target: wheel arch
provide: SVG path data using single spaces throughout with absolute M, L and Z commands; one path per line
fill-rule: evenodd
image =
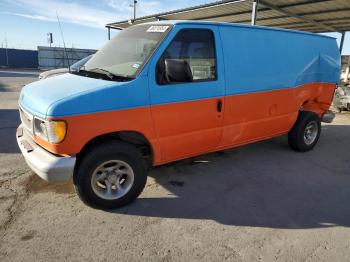
M 102 143 L 108 143 L 108 141 L 113 141 L 117 140 L 129 143 L 135 145 L 141 152 L 144 157 L 147 169 L 153 165 L 155 152 L 154 147 L 150 141 L 145 135 L 140 132 L 132 130 L 126 130 L 124 131 L 119 131 L 102 134 L 95 137 L 91 139 L 85 144 L 77 155 L 76 154 L 77 160 L 75 168 L 76 170 L 79 166 L 79 164 L 86 154 L 96 146 Z

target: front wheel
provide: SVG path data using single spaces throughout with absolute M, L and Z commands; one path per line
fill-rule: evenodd
M 98 145 L 86 155 L 79 165 L 75 175 L 74 182 L 77 193 L 81 200 L 91 207 L 103 209 L 114 209 L 125 205 L 137 198 L 142 191 L 146 184 L 147 176 L 143 161 L 142 155 L 136 147 L 130 144 L 118 141 L 110 141 L 110 142 Z
M 288 141 L 291 148 L 297 151 L 301 152 L 305 152 L 313 149 L 316 144 L 317 143 L 321 133 L 321 125 L 320 118 L 314 113 L 305 111 L 301 111 L 296 122 L 291 130 L 288 134 Z

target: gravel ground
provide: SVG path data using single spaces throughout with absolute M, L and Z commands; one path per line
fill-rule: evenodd
M 29 170 L 20 154 L 15 141 L 15 129 L 18 124 L 17 101 L 19 92 L 23 84 L 36 80 L 33 75 L 0 73 L 0 261 L 195 261 L 348 261 L 350 256 L 350 170 L 350 114 L 345 112 L 337 115 L 334 123 L 323 126 L 321 139 L 313 151 L 306 153 L 297 153 L 289 150 L 285 136 L 238 148 L 181 161 L 153 169 L 150 173 L 146 188 L 138 200 L 124 208 L 109 212 L 92 209 L 84 205 L 75 194 L 71 183 L 50 184 L 40 179 Z

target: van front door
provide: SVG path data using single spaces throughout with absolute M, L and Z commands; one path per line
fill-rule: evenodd
M 151 111 L 162 154 L 162 163 L 210 151 L 218 146 L 222 133 L 223 107 L 225 89 L 221 48 L 217 27 L 207 27 L 195 26 L 190 29 L 176 25 L 164 44 L 159 50 L 151 64 L 149 74 L 151 102 Z

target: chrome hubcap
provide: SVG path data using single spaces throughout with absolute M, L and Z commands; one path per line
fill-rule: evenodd
M 307 145 L 311 145 L 316 139 L 318 132 L 318 126 L 316 122 L 314 121 L 310 121 L 312 122 L 308 123 L 304 131 L 304 141 Z
M 91 181 L 91 185 L 93 190 L 95 194 L 101 198 L 108 200 L 114 200 L 120 198 L 129 192 L 134 182 L 134 173 L 132 169 L 129 164 L 121 160 L 111 160 L 103 163 L 96 168 L 93 173 Z

